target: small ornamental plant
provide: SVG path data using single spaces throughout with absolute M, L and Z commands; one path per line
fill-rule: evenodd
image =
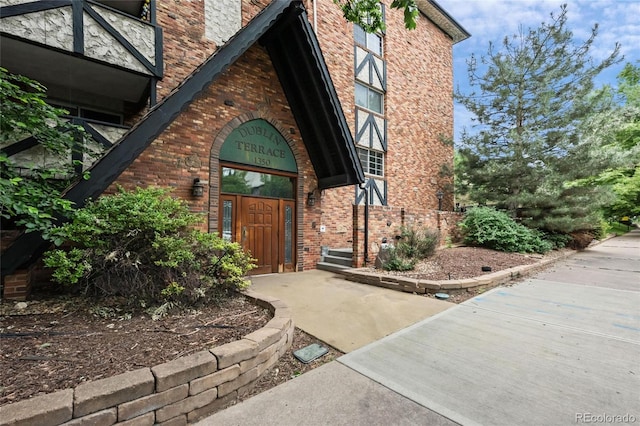
M 247 286 L 246 273 L 254 267 L 253 259 L 236 243 L 226 241 L 215 234 L 206 233 L 193 228 L 203 219 L 190 211 L 186 202 L 170 196 L 170 190 L 161 188 L 137 189 L 133 191 L 120 190 L 116 194 L 104 196 L 76 211 L 71 221 L 53 230 L 56 240 L 68 242 L 65 246 L 45 253 L 45 265 L 53 269 L 52 279 L 77 292 L 96 297 L 119 296 L 138 301 L 144 306 L 190 306 L 217 300 Z
M 400 238 L 396 246 L 390 249 L 388 260 L 383 265 L 383 269 L 391 271 L 408 271 L 414 269 L 417 262 L 433 255 L 437 247 L 439 240 L 439 232 L 427 229 L 423 230 L 419 230 L 412 228 L 402 228 Z

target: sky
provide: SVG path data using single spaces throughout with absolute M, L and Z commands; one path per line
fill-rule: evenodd
M 596 80 L 597 87 L 606 84 L 616 85 L 616 76 L 627 61 L 640 66 L 640 5 L 640 0 L 441 0 L 437 0 L 438 4 L 463 27 L 471 34 L 470 38 L 454 45 L 454 88 L 459 87 L 463 93 L 468 90 L 468 77 L 466 60 L 470 58 L 472 53 L 479 57 L 486 54 L 490 41 L 498 48 L 505 36 L 516 34 L 520 25 L 526 29 L 539 27 L 542 22 L 550 23 L 550 13 L 559 14 L 561 4 L 567 4 L 567 26 L 573 33 L 575 42 L 581 42 L 587 40 L 595 23 L 599 24 L 599 32 L 591 52 L 592 58 L 602 60 L 613 51 L 616 41 L 621 45 L 620 55 L 624 55 L 624 61 L 604 71 Z M 462 105 L 456 104 L 454 112 L 455 141 L 459 141 L 461 130 L 465 127 L 470 131 L 471 115 Z

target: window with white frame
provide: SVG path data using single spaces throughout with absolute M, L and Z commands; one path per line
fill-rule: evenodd
M 383 113 L 383 93 L 373 89 L 360 83 L 356 82 L 355 85 L 355 103 L 359 106 L 375 112 L 381 114 Z
M 363 148 L 358 148 L 358 155 L 365 173 L 378 176 L 384 176 L 384 153 L 382 152 L 372 150 Z
M 382 38 L 379 34 L 375 33 L 368 33 L 363 30 L 359 25 L 354 25 L 354 35 L 355 43 L 377 55 L 382 57 Z

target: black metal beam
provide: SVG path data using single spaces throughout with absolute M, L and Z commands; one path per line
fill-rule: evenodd
M 18 153 L 29 149 L 34 147 L 38 145 L 38 142 L 36 138 L 31 136 L 18 142 L 12 144 L 0 150 L 0 152 L 5 153 L 9 157 L 10 157 Z
M 72 23 L 73 41 L 73 45 L 74 53 L 84 55 L 84 24 L 83 5 L 82 0 L 72 0 Z
M 158 66 L 153 64 L 143 55 L 125 38 L 110 24 L 88 4 L 84 4 L 84 11 L 88 13 L 93 19 L 113 37 L 148 70 L 156 76 L 162 76 L 162 68 L 158 69 Z M 155 34 L 157 42 L 157 31 Z M 83 53 L 82 51 L 77 53 Z M 156 53 L 156 59 L 157 57 L 157 51 Z
M 0 17 L 3 18 L 22 15 L 30 13 L 48 10 L 68 6 L 72 4 L 72 0 L 41 0 L 32 2 L 15 5 L 0 7 Z

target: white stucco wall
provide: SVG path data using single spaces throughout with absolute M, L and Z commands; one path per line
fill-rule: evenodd
M 71 7 L 63 7 L 44 11 L 31 13 L 17 16 L 2 18 L 0 21 L 0 31 L 2 31 L 19 37 L 69 51 L 73 51 L 73 32 Z
M 213 41 L 218 45 L 222 45 L 241 28 L 241 0 L 205 0 L 204 4 L 205 8 L 205 37 Z

